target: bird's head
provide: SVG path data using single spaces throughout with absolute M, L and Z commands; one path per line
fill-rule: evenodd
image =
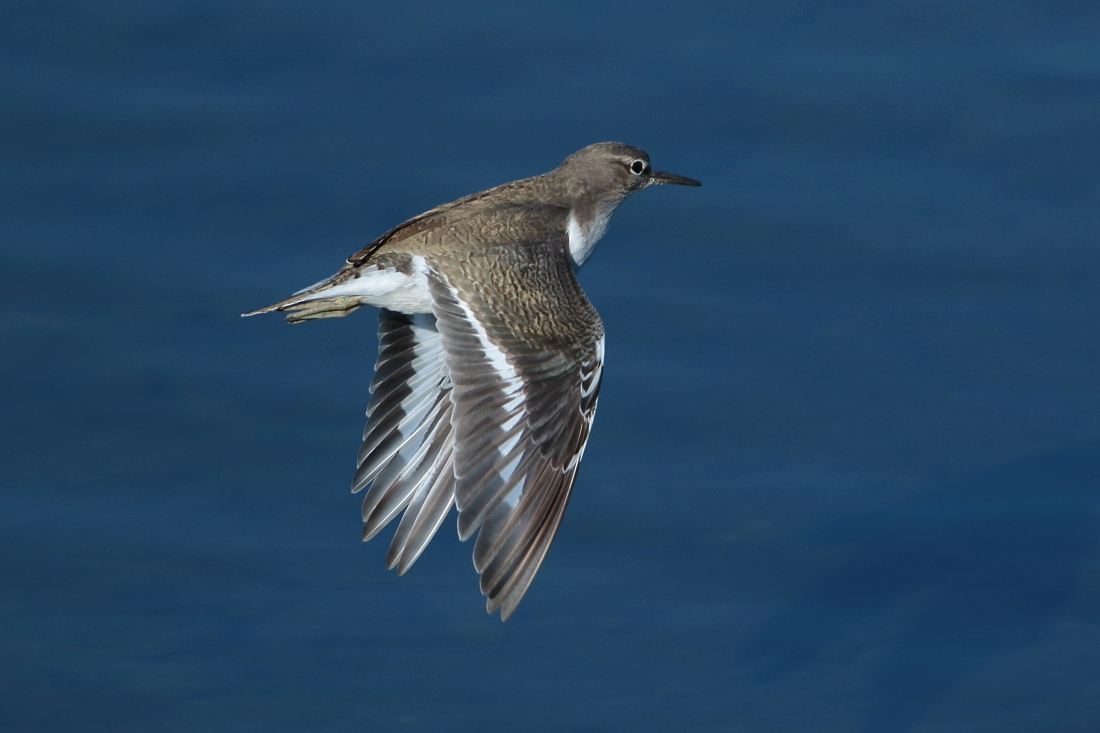
M 555 172 L 562 180 L 570 194 L 576 198 L 593 196 L 617 204 L 630 195 L 648 186 L 658 184 L 670 184 L 700 186 L 700 181 L 652 169 L 647 152 L 619 142 L 603 142 L 590 145 L 569 155 Z

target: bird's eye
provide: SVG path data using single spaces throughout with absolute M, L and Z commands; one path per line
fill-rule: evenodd
M 634 160 L 630 165 L 630 170 L 636 175 L 641 175 L 645 171 L 647 167 L 645 162 L 641 160 Z

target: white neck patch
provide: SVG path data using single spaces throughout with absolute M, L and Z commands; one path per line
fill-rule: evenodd
M 569 251 L 575 267 L 580 268 L 591 254 L 596 244 L 604 235 L 608 227 L 614 208 L 612 207 L 596 217 L 584 228 L 577 220 L 574 213 L 570 212 L 567 223 L 567 231 L 569 243 Z

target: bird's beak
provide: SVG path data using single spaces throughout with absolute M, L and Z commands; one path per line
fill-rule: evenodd
M 649 177 L 649 185 L 670 184 L 684 185 L 697 187 L 702 185 L 696 180 L 678 175 L 660 171 L 652 170 Z

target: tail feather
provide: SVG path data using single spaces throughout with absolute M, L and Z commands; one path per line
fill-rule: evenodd
M 364 298 L 357 296 L 340 296 L 325 298 L 314 298 L 314 292 L 294 295 L 282 301 L 242 314 L 242 317 L 246 317 L 276 311 L 286 312 L 286 320 L 290 323 L 297 323 L 307 320 L 326 318 L 344 317 L 364 304 Z

